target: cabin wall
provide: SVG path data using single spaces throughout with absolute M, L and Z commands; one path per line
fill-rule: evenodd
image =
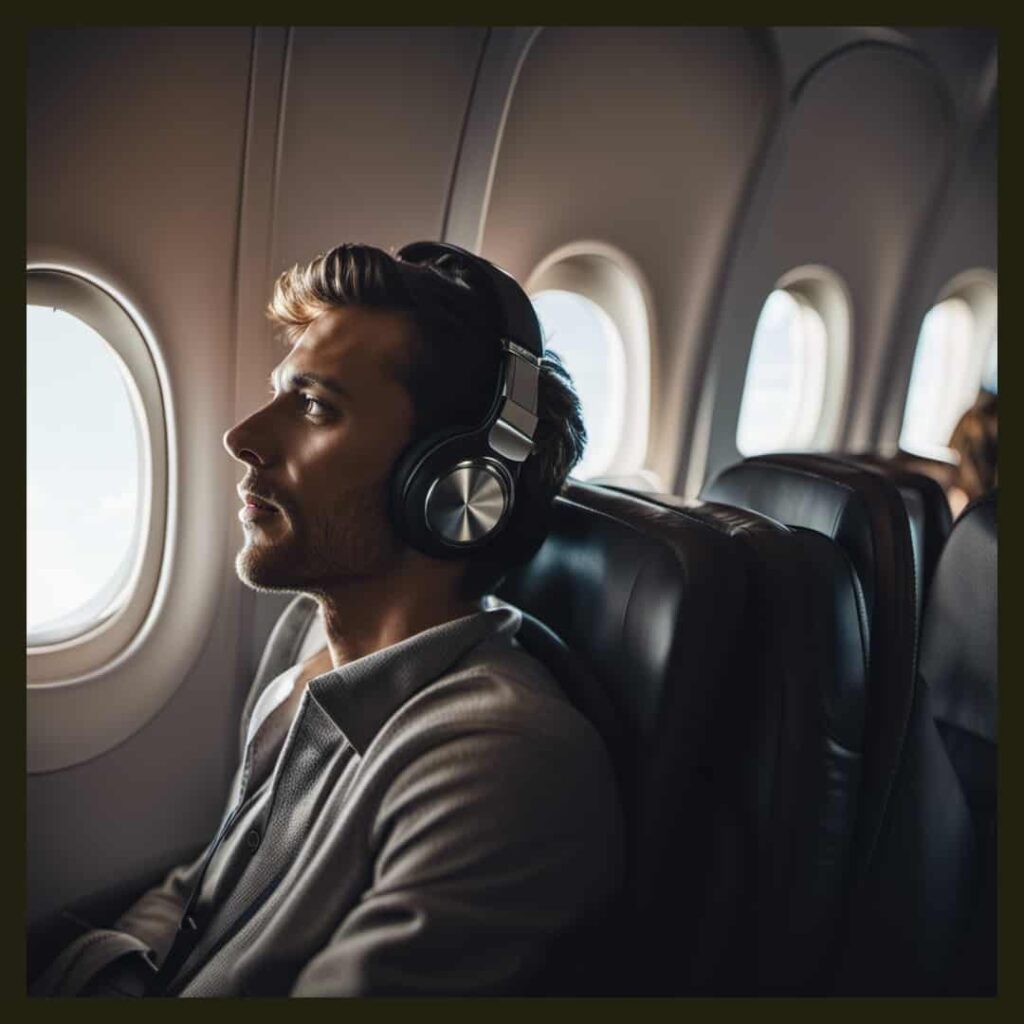
M 221 437 L 240 415 L 265 399 L 267 374 L 282 356 L 262 313 L 278 270 L 345 239 L 387 246 L 439 235 L 461 130 L 485 31 L 477 28 L 353 29 L 148 28 L 60 30 L 33 33 L 29 62 L 27 260 L 82 268 L 113 284 L 149 321 L 168 369 L 179 436 L 176 551 L 162 636 L 145 646 L 121 674 L 152 671 L 154 658 L 174 659 L 181 682 L 164 705 L 118 746 L 86 762 L 28 775 L 28 917 L 30 922 L 77 898 L 151 875 L 203 845 L 215 826 L 237 758 L 238 715 L 264 640 L 284 599 L 253 594 L 239 584 L 232 565 L 241 540 L 235 486 L 243 474 L 222 448 Z
M 784 273 L 799 267 L 819 265 L 839 277 L 849 299 L 850 334 L 845 411 L 832 446 L 841 447 L 850 440 L 849 420 L 871 389 L 878 353 L 887 346 L 903 290 L 912 276 L 919 244 L 939 197 L 954 154 L 955 125 L 942 82 L 933 69 L 907 50 L 872 41 L 848 47 L 813 65 L 792 92 L 755 205 L 737 245 L 712 346 L 713 369 L 703 394 L 701 414 L 710 437 L 704 466 L 699 455 L 689 464 L 686 490 L 695 493 L 704 481 L 741 457 L 736 445 L 737 423 L 753 335 L 763 303 Z
M 652 379 L 648 466 L 670 483 L 684 448 L 688 409 L 697 400 L 707 327 L 715 312 L 724 261 L 779 100 L 778 72 L 763 33 L 727 28 L 630 29 L 550 28 L 542 30 L 527 54 L 513 92 L 497 156 L 482 237 L 482 253 L 524 281 L 546 256 L 573 242 L 595 242 L 621 252 L 636 267 L 649 300 L 648 318 L 652 328 Z
M 920 324 L 927 312 L 954 278 L 968 270 L 998 271 L 998 198 L 997 187 L 998 111 L 994 96 L 984 96 L 980 98 L 983 117 L 980 123 L 968 122 L 959 165 L 954 168 L 944 202 L 933 223 L 929 242 L 921 256 L 920 273 L 913 278 L 907 290 L 901 320 L 892 334 L 889 345 L 882 354 L 877 377 L 877 443 L 883 447 L 895 445 L 900 435 Z

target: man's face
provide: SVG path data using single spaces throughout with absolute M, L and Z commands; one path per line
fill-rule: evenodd
M 414 328 L 403 314 L 356 307 L 326 311 L 313 321 L 272 375 L 273 398 L 224 435 L 225 448 L 249 469 L 239 488 L 244 504 L 240 513 L 246 541 L 235 562 L 240 579 L 258 589 L 325 591 L 335 584 L 378 573 L 387 568 L 402 548 L 390 524 L 387 511 L 389 477 L 398 455 L 411 439 L 414 417 L 412 401 L 395 370 L 406 360 Z

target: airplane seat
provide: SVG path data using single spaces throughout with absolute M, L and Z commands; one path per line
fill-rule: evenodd
M 880 474 L 853 464 L 821 455 L 783 454 L 754 457 L 724 470 L 704 491 L 701 497 L 749 508 L 834 538 L 847 553 L 863 587 L 870 630 L 864 756 L 845 947 L 831 989 L 844 994 L 920 994 L 938 991 L 961 925 L 965 896 L 973 884 L 975 852 L 966 807 L 946 799 L 956 781 L 932 720 L 926 689 L 916 683 L 916 583 L 910 528 L 905 505 L 895 484 Z
M 705 994 L 810 994 L 823 991 L 837 956 L 849 878 L 860 781 L 867 665 L 868 622 L 857 576 L 839 546 L 819 533 L 787 526 L 755 512 L 711 502 L 688 501 L 664 494 L 639 496 L 702 522 L 732 539 L 743 560 L 748 598 L 744 614 L 742 671 L 753 680 L 753 698 L 747 708 L 734 708 L 733 720 L 742 737 L 736 762 L 739 793 L 735 795 L 755 840 L 756 858 L 744 880 L 743 913 L 726 956 L 718 964 L 695 964 Z
M 909 525 L 903 502 L 893 483 L 865 469 L 820 456 L 781 454 L 754 457 L 727 468 L 702 490 L 700 498 L 760 512 L 787 525 L 808 529 L 832 538 L 848 556 L 861 585 L 869 627 L 870 662 L 865 729 L 864 771 L 855 874 L 862 875 L 871 855 L 905 735 L 912 697 L 915 649 L 916 603 L 914 566 Z
M 552 529 L 535 557 L 506 576 L 496 595 L 535 617 L 556 633 L 585 666 L 606 695 L 621 733 L 611 752 L 621 787 L 627 842 L 626 876 L 621 909 L 605 937 L 605 956 L 594 963 L 586 994 L 692 994 L 697 981 L 691 964 L 720 961 L 742 913 L 742 869 L 731 861 L 753 857 L 754 840 L 746 819 L 729 799 L 738 743 L 734 711 L 751 706 L 750 679 L 734 669 L 741 658 L 740 625 L 745 601 L 743 568 L 734 544 L 717 529 L 629 495 L 572 482 L 555 502 Z
M 862 453 L 834 453 L 832 457 L 858 464 L 881 473 L 895 483 L 905 504 L 909 521 L 917 574 L 917 610 L 920 623 L 937 562 L 952 526 L 952 519 L 949 503 L 943 488 L 936 478 L 912 463 L 908 465 L 893 458 L 868 452 Z
M 956 963 L 950 989 L 961 994 L 996 994 L 995 906 L 997 771 L 997 494 L 996 490 L 970 504 L 958 519 L 937 567 L 933 590 L 924 616 L 919 671 L 929 690 L 936 724 L 971 813 L 978 847 L 981 879 L 972 925 Z

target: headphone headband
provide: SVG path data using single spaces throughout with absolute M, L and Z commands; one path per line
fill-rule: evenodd
M 486 439 L 491 450 L 514 463 L 522 463 L 531 453 L 537 420 L 538 386 L 540 362 L 544 352 L 542 334 L 535 310 L 527 295 L 511 275 L 483 258 L 452 244 L 428 241 L 405 245 L 397 254 L 397 260 L 414 264 L 431 261 L 445 255 L 454 255 L 478 271 L 485 280 L 500 317 L 499 332 L 505 359 L 496 399 L 488 418 L 491 423 Z
M 544 355 L 541 329 L 531 302 L 514 278 L 505 271 L 481 257 L 452 244 L 428 241 L 421 241 L 404 246 L 397 254 L 396 258 L 407 263 L 416 264 L 432 260 L 444 255 L 452 255 L 460 258 L 479 271 L 488 282 L 491 295 L 500 315 L 502 338 L 511 342 L 530 353 L 538 360 Z

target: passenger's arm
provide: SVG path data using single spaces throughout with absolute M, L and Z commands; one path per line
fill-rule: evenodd
M 143 983 L 163 960 L 173 943 L 181 917 L 199 873 L 206 849 L 193 862 L 173 868 L 160 884 L 147 891 L 109 927 L 89 930 L 71 942 L 32 984 L 29 994 L 36 996 L 115 995 L 140 995 Z M 241 771 L 239 766 L 230 792 L 236 792 Z
M 30 995 L 138 995 L 144 981 L 165 958 L 174 940 L 180 920 L 201 867 L 205 850 L 192 863 L 173 868 L 160 885 L 146 892 L 108 928 L 87 931 L 72 942 L 32 985 Z M 279 704 L 276 714 L 285 720 L 285 731 L 307 681 L 315 675 L 330 669 L 329 652 L 325 649 L 305 660 L 290 697 Z M 238 766 L 230 792 L 237 792 L 242 765 Z
M 594 735 L 567 737 L 564 744 L 509 733 L 493 732 L 451 740 L 419 757 L 394 779 L 382 804 L 370 841 L 375 849 L 375 875 L 362 900 L 341 923 L 329 943 L 296 978 L 293 996 L 440 994 L 505 994 L 523 991 L 540 970 L 552 941 L 607 908 L 619 884 L 622 836 L 618 801 L 604 749 Z
M 109 928 L 93 929 L 76 938 L 33 983 L 29 994 L 37 996 L 114 995 L 141 995 L 145 983 L 170 948 L 202 859 L 200 857 L 190 864 L 177 867 L 168 874 L 162 883 L 146 892 Z

